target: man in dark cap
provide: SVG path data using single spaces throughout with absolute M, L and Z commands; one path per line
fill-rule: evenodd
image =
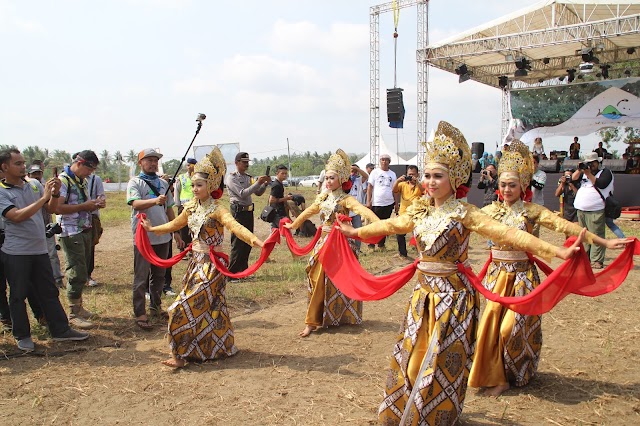
M 188 158 L 186 162 L 187 171 L 179 175 L 174 185 L 174 200 L 178 210 L 178 216 L 182 212 L 185 203 L 191 200 L 193 197 L 191 178 L 194 171 L 194 167 L 197 162 L 195 158 Z M 187 225 L 180 230 L 180 236 L 186 245 L 190 244 L 192 241 Z
M 91 212 L 106 206 L 105 199 L 91 199 L 88 189 L 87 177 L 97 169 L 99 162 L 97 155 L 92 150 L 85 150 L 76 154 L 71 165 L 64 168 L 64 172 L 60 174 L 61 187 L 60 192 L 60 200 L 57 206 L 56 212 L 60 217 L 59 222 L 62 228 L 60 236 L 60 241 L 66 260 L 67 294 L 70 309 L 69 318 L 69 323 L 78 328 L 83 329 L 91 328 L 93 324 L 89 321 L 94 315 L 84 308 L 82 296 L 83 290 L 89 279 L 88 269 L 93 243 Z
M 235 159 L 236 171 L 229 174 L 225 183 L 229 192 L 231 213 L 236 220 L 252 232 L 254 228 L 254 217 L 253 213 L 254 207 L 251 196 L 253 194 L 260 196 L 264 193 L 268 185 L 271 180 L 270 176 L 261 176 L 256 179 L 246 173 L 249 166 L 249 154 L 246 152 L 241 152 L 236 155 Z M 248 258 L 251 251 L 251 247 L 232 234 L 231 239 L 231 249 L 229 270 L 234 273 L 242 271 L 248 268 Z

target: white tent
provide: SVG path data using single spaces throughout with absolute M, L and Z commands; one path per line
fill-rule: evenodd
M 380 138 L 379 151 L 379 155 L 384 154 L 388 154 L 391 158 L 390 165 L 403 165 L 416 164 L 408 161 L 399 156 L 390 149 L 388 147 L 381 136 Z M 366 155 L 356 162 L 356 165 L 362 169 L 364 169 L 368 163 L 375 163 L 377 168 L 378 164 L 371 161 L 371 153 L 366 154 Z

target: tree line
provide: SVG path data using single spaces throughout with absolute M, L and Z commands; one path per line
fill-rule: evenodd
M 277 166 L 282 164 L 288 167 L 290 159 L 290 166 L 289 175 L 297 177 L 315 175 L 319 175 L 329 158 L 334 153 L 330 151 L 320 154 L 316 151 L 312 153 L 308 151 L 303 153 L 293 153 L 290 157 L 285 154 L 277 156 L 268 157 L 263 159 L 254 158 L 249 168 L 248 173 L 254 176 L 264 175 L 267 166 L 271 167 L 270 175 L 275 175 Z M 348 154 L 352 164 L 359 160 L 365 154 Z

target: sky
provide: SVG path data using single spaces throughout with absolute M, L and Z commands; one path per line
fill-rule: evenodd
M 195 132 L 197 113 L 208 115 L 195 145 L 237 143 L 254 158 L 286 154 L 288 137 L 291 152 L 326 152 L 342 148 L 351 154 L 369 151 L 369 7 L 384 2 L 359 0 L 235 0 L 113 0 L 100 2 L 76 0 L 0 1 L 0 143 L 77 152 L 84 149 L 125 153 L 158 146 L 166 159 L 182 158 Z M 429 75 L 429 130 L 445 119 L 462 130 L 469 142 L 480 141 L 491 151 L 500 140 L 501 91 L 472 81 L 458 84 L 458 76 L 431 68 Z M 400 132 L 387 128 L 385 100 L 381 99 L 381 133 L 388 145 L 401 151 L 416 151 L 416 11 L 414 7 L 400 10 L 397 64 L 398 87 L 405 89 L 406 125 Z M 536 0 L 484 1 L 431 0 L 429 41 L 436 42 L 532 4 Z M 393 86 L 393 16 L 390 12 L 380 16 L 381 93 Z M 546 151 L 568 147 L 571 138 L 556 138 L 545 142 Z M 594 136 L 582 138 L 583 148 L 598 144 Z

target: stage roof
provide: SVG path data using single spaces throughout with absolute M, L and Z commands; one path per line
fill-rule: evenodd
M 595 75 L 601 71 L 601 65 L 610 65 L 609 74 L 612 78 L 624 77 L 625 75 L 638 76 L 640 72 L 640 2 L 636 0 L 602 1 L 547 0 L 497 19 L 453 37 L 430 45 L 422 51 L 418 51 L 418 60 L 424 60 L 432 66 L 454 73 L 462 64 L 466 65 L 471 79 L 499 88 L 499 76 L 506 76 L 515 87 L 538 85 L 561 84 L 570 69 L 576 70 L 576 76 L 580 76 L 580 64 L 584 62 L 582 55 L 588 48 L 599 61 L 588 75 Z M 531 70 L 527 70 L 527 76 L 515 77 L 516 66 L 515 61 L 522 57 L 529 61 Z

